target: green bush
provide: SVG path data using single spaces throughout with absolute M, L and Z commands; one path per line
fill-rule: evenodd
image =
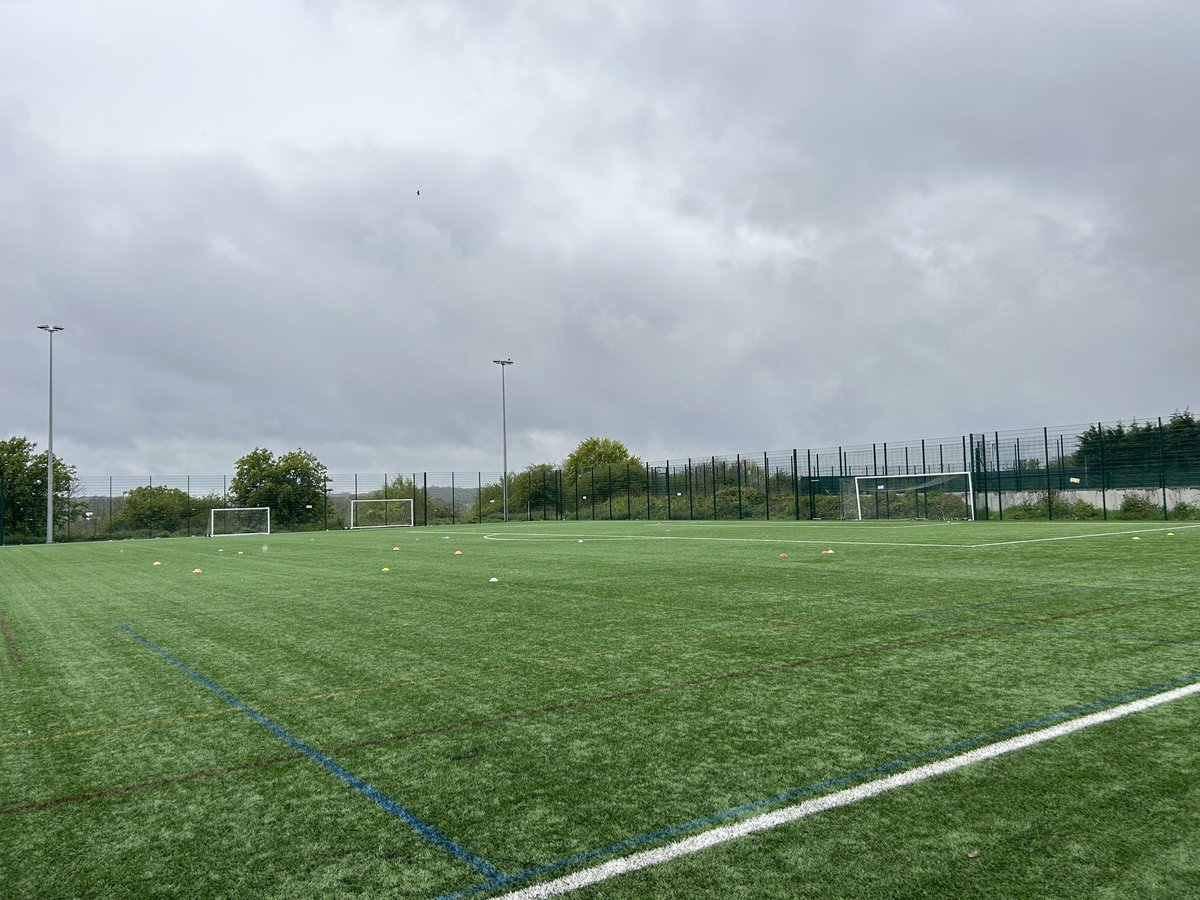
M 1119 507 L 1115 514 L 1116 518 L 1127 520 L 1161 519 L 1163 510 L 1161 505 L 1153 499 L 1150 492 L 1140 493 L 1130 492 L 1125 494 Z
M 1185 520 L 1200 519 L 1200 507 L 1189 503 L 1185 501 L 1180 501 L 1170 510 L 1170 518 Z

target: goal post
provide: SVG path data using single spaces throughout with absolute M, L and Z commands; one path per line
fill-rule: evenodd
M 391 499 L 368 499 L 352 500 L 350 508 L 350 529 L 400 527 L 412 527 L 414 523 L 414 504 L 412 498 L 393 498 Z
M 972 474 L 967 471 L 937 473 L 896 475 L 867 475 L 854 477 L 855 515 L 858 520 L 871 519 L 914 519 L 975 520 L 975 504 Z
M 210 510 L 208 536 L 270 535 L 270 507 L 255 507 L 253 508 L 223 508 Z

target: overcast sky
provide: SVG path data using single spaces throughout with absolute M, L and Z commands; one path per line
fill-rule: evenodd
M 506 371 L 509 468 L 562 459 L 587 435 L 615 436 L 646 460 L 906 439 L 1200 411 L 1200 5 L 1193 0 L 721 2 L 403 2 L 399 0 L 0 0 L 0 439 L 20 434 L 46 445 L 48 322 L 66 326 L 54 339 L 54 451 L 84 474 L 221 474 L 252 448 L 312 450 L 332 472 L 501 469 L 501 356 L 516 361 Z

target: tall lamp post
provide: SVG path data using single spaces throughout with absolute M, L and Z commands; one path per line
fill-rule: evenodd
M 496 359 L 492 361 L 501 367 L 502 381 L 502 429 L 503 451 L 503 481 L 502 485 L 503 505 L 503 522 L 509 522 L 509 514 L 507 474 L 507 452 L 506 419 L 505 367 L 513 364 L 513 359 Z
M 53 334 L 64 329 L 61 325 L 38 325 L 39 329 L 47 332 L 50 338 L 49 342 L 48 421 L 47 468 L 47 511 L 46 544 L 53 544 L 53 467 L 54 463 L 53 444 Z

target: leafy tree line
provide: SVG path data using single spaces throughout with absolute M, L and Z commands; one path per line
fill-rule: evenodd
M 1172 415 L 1160 428 L 1157 422 L 1132 423 L 1127 426 L 1121 423 L 1111 426 L 1091 425 L 1079 438 L 1078 448 L 1068 462 L 1078 465 L 1087 464 L 1098 468 L 1102 461 L 1107 469 L 1141 470 L 1157 472 L 1160 462 L 1170 471 L 1200 471 L 1200 425 L 1188 409 Z
M 0 442 L 0 533 L 6 542 L 44 540 L 46 531 L 46 500 L 47 452 L 36 453 L 36 444 L 25 437 L 14 437 Z M 54 526 L 56 530 L 67 525 L 72 515 L 83 516 L 84 509 L 75 510 L 69 501 L 78 491 L 79 485 L 75 467 L 67 464 L 56 455 L 54 461 Z
M 622 442 L 606 437 L 587 437 L 562 462 L 546 461 L 508 475 L 509 514 L 517 519 L 682 517 L 730 519 L 787 518 L 795 515 L 796 499 L 789 472 L 771 471 L 764 460 L 699 460 L 683 471 L 649 467 Z M 206 533 L 210 509 L 229 506 L 271 508 L 273 530 L 339 529 L 349 523 L 350 498 L 330 493 L 327 467 L 312 453 L 300 448 L 277 456 L 267 449 L 257 447 L 236 461 L 235 474 L 226 491 L 197 496 L 178 488 L 151 484 L 134 488 L 117 497 L 84 497 L 75 467 L 55 456 L 55 539 L 139 537 Z M 1114 473 L 1158 472 L 1160 463 L 1169 479 L 1200 472 L 1200 424 L 1187 409 L 1159 426 L 1157 422 L 1091 426 L 1078 437 L 1076 452 L 1061 461 L 1064 467 L 1077 466 Z M 10 543 L 44 540 L 46 454 L 25 436 L 0 441 L 0 539 Z M 412 498 L 415 524 L 503 520 L 502 483 L 428 487 L 399 474 L 379 488 L 356 495 L 360 498 Z M 819 488 L 813 497 L 800 497 L 802 512 L 835 518 L 834 499 L 822 499 Z M 1152 515 L 1145 502 L 1127 495 L 1119 513 L 1131 517 Z M 1034 470 L 1041 464 L 1032 459 L 1027 466 Z

